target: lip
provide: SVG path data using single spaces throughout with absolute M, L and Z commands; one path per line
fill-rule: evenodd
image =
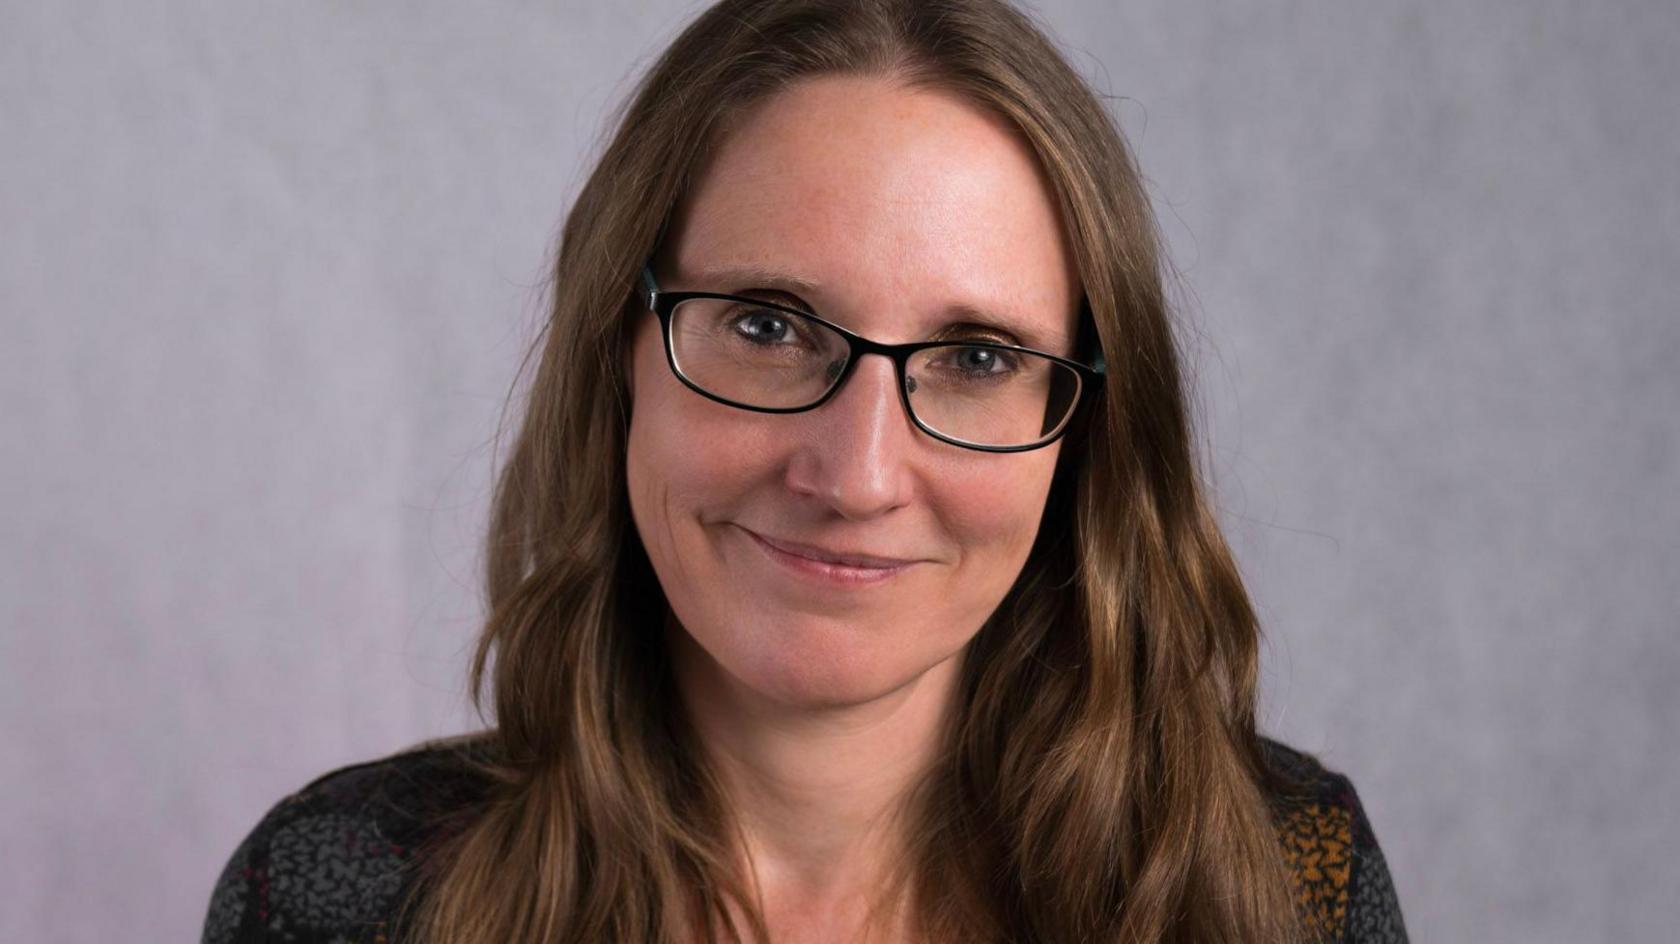
M 912 566 L 916 561 L 847 552 L 840 552 L 767 537 L 745 527 L 741 528 L 768 557 L 785 568 L 803 576 L 845 585 L 868 585 L 888 580 Z

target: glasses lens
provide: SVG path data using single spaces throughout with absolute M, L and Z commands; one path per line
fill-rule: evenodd
M 671 351 L 678 371 L 692 383 L 714 396 L 749 406 L 774 409 L 793 409 L 820 401 L 845 368 L 850 349 L 844 338 L 816 321 L 783 310 L 756 305 L 740 300 L 700 298 L 681 301 L 672 311 L 670 331 Z
M 976 445 L 995 447 L 1020 447 L 1039 443 L 1058 435 L 1071 417 L 1083 382 L 1078 372 L 1050 358 L 1009 347 L 985 344 L 952 344 L 923 349 L 910 357 L 906 369 L 906 385 L 913 414 L 923 425 L 947 437 Z

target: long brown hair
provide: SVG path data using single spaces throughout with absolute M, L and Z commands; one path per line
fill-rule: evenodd
M 1269 798 L 1275 784 L 1254 725 L 1259 628 L 1234 563 L 1201 491 L 1154 220 L 1130 152 L 1099 100 L 1030 19 L 999 0 L 723 0 L 693 21 L 643 77 L 565 223 L 553 272 L 553 304 L 518 432 L 497 483 L 487 544 L 488 618 L 471 665 L 471 690 L 481 712 L 488 679 L 496 718 L 478 764 L 491 785 L 486 803 L 431 856 L 413 904 L 417 937 L 439 944 L 767 939 L 766 929 L 729 852 L 730 812 L 683 719 L 660 638 L 665 602 L 629 515 L 624 472 L 627 408 L 622 358 L 639 269 L 708 153 L 745 109 L 802 78 L 828 74 L 878 75 L 955 92 L 1015 124 L 1051 180 L 1087 297 L 1088 329 L 1107 362 L 1106 390 L 1076 439 L 1067 443 L 1036 543 L 1015 586 L 970 645 L 945 749 L 916 791 L 907 881 L 915 927 L 928 941 L 1279 942 L 1299 935 Z

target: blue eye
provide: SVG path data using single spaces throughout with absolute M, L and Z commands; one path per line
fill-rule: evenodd
M 969 348 L 957 352 L 955 358 L 958 368 L 972 372 L 985 373 L 992 372 L 999 360 L 995 351 L 983 348 Z
M 979 376 L 990 376 L 1005 373 L 1014 368 L 1013 359 L 1007 352 L 981 347 L 956 348 L 952 353 L 953 367 L 962 372 Z
M 759 310 L 746 313 L 736 318 L 733 322 L 734 330 L 742 337 L 756 344 L 774 344 L 784 342 L 792 333 L 793 328 L 788 319 L 772 311 Z

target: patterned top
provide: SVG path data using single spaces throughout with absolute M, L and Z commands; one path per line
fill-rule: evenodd
M 297 944 L 387 944 L 399 938 L 395 912 L 410 890 L 411 866 L 486 794 L 484 785 L 469 776 L 460 762 L 461 752 L 482 749 L 483 741 L 423 745 L 391 756 L 329 771 L 273 806 L 232 854 L 214 887 L 202 938 L 203 944 L 290 942 Z M 1386 863 L 1351 782 L 1308 755 L 1271 740 L 1261 739 L 1271 762 L 1312 786 L 1307 796 L 1275 804 L 1295 899 L 1321 939 L 1339 944 L 1407 944 L 1407 935 Z

